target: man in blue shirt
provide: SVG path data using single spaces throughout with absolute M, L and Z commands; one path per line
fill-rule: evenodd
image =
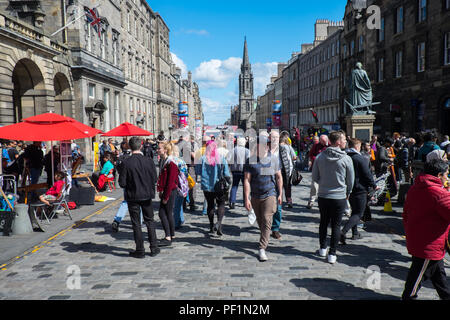
M 256 145 L 252 146 L 250 142 L 251 156 L 248 162 L 244 167 L 244 198 L 245 206 L 248 211 L 254 210 L 260 230 L 259 255 L 259 260 L 264 262 L 268 260 L 265 250 L 267 249 L 272 225 L 273 216 L 277 209 L 277 204 L 282 205 L 282 198 L 283 182 L 279 162 L 279 154 L 273 155 L 269 154 L 270 142 L 266 137 L 260 136 L 257 140 Z M 280 192 L 277 194 L 277 187 Z M 256 161 L 252 161 L 256 157 Z

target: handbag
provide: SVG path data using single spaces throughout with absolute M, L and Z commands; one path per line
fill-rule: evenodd
M 224 167 L 222 164 L 221 167 L 218 169 L 220 170 L 219 179 L 214 186 L 214 192 L 220 194 L 224 194 L 228 191 L 230 187 L 230 183 L 227 178 L 222 175 L 222 172 Z
M 189 175 L 188 175 L 187 179 L 188 181 L 189 189 L 193 189 L 195 187 L 196 183 L 193 178 Z
M 291 180 L 292 185 L 296 186 L 299 185 L 303 178 L 303 177 L 298 170 L 299 169 L 294 168 L 292 173 Z

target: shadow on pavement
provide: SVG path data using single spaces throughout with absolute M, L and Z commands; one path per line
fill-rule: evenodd
M 397 265 L 393 265 L 393 263 L 404 262 L 411 262 L 410 257 L 405 256 L 400 253 L 393 250 L 389 250 L 369 247 L 364 245 L 359 245 L 348 241 L 346 245 L 338 245 L 338 263 L 346 264 L 351 267 L 360 267 L 367 268 L 370 266 L 374 265 L 379 267 L 382 274 L 384 273 L 389 275 L 394 278 L 404 281 L 406 278 L 409 268 Z M 339 255 L 339 252 L 344 252 L 348 255 Z
M 400 298 L 396 296 L 378 293 L 371 290 L 355 287 L 353 284 L 333 279 L 323 278 L 304 278 L 302 279 L 292 279 L 289 281 L 299 288 L 304 288 L 310 292 L 320 297 L 336 300 L 399 300 Z
M 283 211 L 282 214 L 282 222 L 284 220 L 292 222 L 300 223 L 304 224 L 305 223 L 314 223 L 318 226 L 320 222 L 320 216 L 314 217 L 315 216 L 310 216 L 294 215 Z
M 91 253 L 108 254 L 121 257 L 129 257 L 128 251 L 131 251 L 127 248 L 123 248 L 114 246 L 110 246 L 105 244 L 98 244 L 90 242 L 78 243 L 69 242 L 65 242 L 60 244 L 65 251 L 72 253 L 83 252 Z M 125 253 L 119 253 L 123 251 Z

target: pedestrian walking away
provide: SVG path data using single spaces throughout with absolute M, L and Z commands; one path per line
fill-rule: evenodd
M 189 194 L 185 197 L 178 192 L 177 193 L 174 205 L 173 213 L 175 230 L 177 230 L 181 228 L 185 221 L 184 214 L 184 204 L 186 200 L 190 201 Z M 188 168 L 184 160 L 180 156 L 180 150 L 176 144 L 173 151 L 173 160 L 177 166 L 179 170 L 179 174 L 183 174 L 187 182 L 188 174 Z M 172 235 L 172 240 L 174 237 Z
M 140 210 L 142 210 L 143 219 L 148 231 L 148 239 L 150 243 L 151 256 L 157 255 L 159 251 L 156 234 L 156 227 L 154 219 L 154 214 L 152 204 L 155 194 L 156 170 L 155 163 L 141 152 L 142 140 L 136 137 L 132 137 L 129 142 L 132 154 L 129 158 L 123 160 L 120 171 L 119 180 L 120 187 L 124 189 L 125 200 L 127 201 L 132 224 L 134 239 L 137 246 L 135 251 L 130 252 L 130 256 L 137 258 L 144 258 L 145 252 L 140 217 Z
M 292 185 L 291 181 L 292 175 L 294 168 L 294 163 L 297 158 L 293 149 L 288 142 L 288 137 L 285 135 L 281 135 L 279 143 L 279 153 L 281 170 L 283 181 L 283 186 L 288 208 L 293 208 L 291 189 L 292 189 Z
M 248 211 L 254 210 L 260 231 L 259 252 L 259 260 L 262 262 L 268 260 L 266 252 L 268 246 L 273 220 L 273 216 L 277 209 L 277 204 L 282 205 L 282 200 L 283 180 L 280 168 L 279 159 L 279 155 L 271 155 L 269 151 L 270 147 L 270 141 L 266 137 L 260 136 L 257 140 L 256 146 L 251 151 L 251 159 L 256 155 L 256 164 L 251 161 L 244 166 L 244 182 L 245 206 Z
M 230 209 L 234 209 L 235 207 L 237 191 L 241 180 L 243 184 L 244 178 L 244 171 L 243 173 L 244 166 L 249 157 L 249 149 L 245 148 L 246 140 L 242 137 L 237 138 L 237 146 L 233 150 L 233 151 L 228 154 L 228 161 L 232 174 L 232 186 L 230 194 L 229 205 L 230 203 Z
M 330 248 L 328 252 L 328 262 L 333 264 L 337 261 L 336 250 L 340 235 L 340 228 L 342 217 L 345 212 L 347 201 L 353 188 L 354 182 L 354 171 L 352 159 L 344 151 L 347 141 L 345 134 L 341 131 L 330 133 L 329 138 L 331 145 L 315 160 L 312 173 L 312 180 L 318 184 L 318 199 L 320 214 L 319 239 L 320 244 L 319 255 L 323 257 L 327 256 L 327 228 L 331 221 L 332 234 L 331 235 Z
M 358 225 L 366 208 L 369 190 L 371 188 L 377 190 L 379 188 L 375 183 L 373 176 L 370 170 L 370 165 L 368 159 L 363 157 L 360 152 L 361 150 L 361 141 L 357 139 L 351 139 L 349 142 L 349 150 L 347 153 L 352 159 L 354 169 L 355 177 L 353 189 L 349 198 L 351 209 L 351 216 L 341 231 L 340 241 L 342 244 L 346 244 L 346 234 L 351 228 L 352 232 L 352 239 L 355 240 L 363 238 L 358 231 Z
M 402 215 L 406 238 L 407 251 L 412 255 L 412 262 L 407 277 L 402 297 L 403 300 L 416 299 L 423 281 L 430 279 L 440 298 L 444 300 L 450 300 L 450 288 L 447 281 L 443 261 L 445 254 L 450 225 L 450 192 L 443 187 L 448 181 L 449 168 L 448 163 L 440 159 L 436 159 L 424 164 L 424 172 L 417 176 L 413 185 L 409 190 L 406 198 Z
M 212 235 L 216 230 L 219 237 L 223 235 L 222 225 L 225 212 L 225 203 L 228 197 L 228 189 L 218 187 L 223 183 L 228 185 L 228 188 L 231 184 L 231 175 L 228 164 L 225 157 L 219 155 L 216 142 L 212 140 L 209 140 L 206 145 L 205 155 L 201 157 L 201 160 L 200 164 L 196 165 L 196 173 L 201 176 L 201 187 L 204 193 L 205 198 L 207 202 L 207 214 L 209 219 L 210 227 L 209 231 Z M 217 205 L 217 224 L 214 224 L 215 204 Z

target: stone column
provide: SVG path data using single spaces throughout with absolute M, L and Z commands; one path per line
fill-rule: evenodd
M 346 117 L 347 131 L 347 135 L 353 138 L 357 138 L 363 141 L 370 141 L 371 137 L 373 134 L 373 125 L 376 119 L 375 115 L 350 115 Z

